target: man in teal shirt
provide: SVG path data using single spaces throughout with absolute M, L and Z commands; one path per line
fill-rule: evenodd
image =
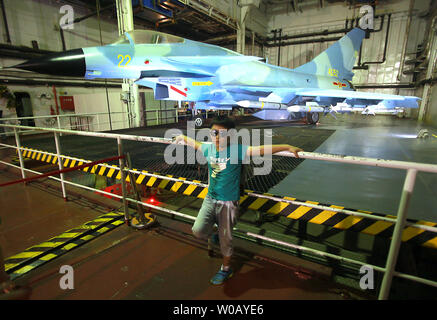
M 194 235 L 199 238 L 207 240 L 211 235 L 216 236 L 214 232 L 214 225 L 218 225 L 218 237 L 223 258 L 223 263 L 219 271 L 211 280 L 212 285 L 220 285 L 234 274 L 230 262 L 233 253 L 232 238 L 232 231 L 237 221 L 239 209 L 241 169 L 244 159 L 248 156 L 259 156 L 284 151 L 292 152 L 297 157 L 302 149 L 288 145 L 250 146 L 230 143 L 229 130 L 235 129 L 235 123 L 229 118 L 219 116 L 212 121 L 210 133 L 213 143 L 203 143 L 182 135 L 176 137 L 176 143 L 182 142 L 202 152 L 208 162 L 209 178 L 208 191 L 192 229 Z

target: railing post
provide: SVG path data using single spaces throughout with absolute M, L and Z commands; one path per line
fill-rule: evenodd
M 56 150 L 57 154 L 59 170 L 63 170 L 63 159 L 61 156 L 61 146 L 59 136 L 59 134 L 55 132 L 54 134 Z M 65 201 L 67 201 L 67 197 L 65 185 L 64 180 L 64 174 L 62 173 L 60 173 L 61 186 L 62 190 L 63 197 Z
M 60 118 L 59 115 L 56 115 L 56 116 L 57 121 L 58 129 L 62 129 L 61 126 L 60 122 Z M 62 133 L 59 135 L 62 136 Z
M 124 211 L 125 219 L 125 223 L 128 224 L 130 219 L 129 211 L 128 210 L 128 204 L 126 199 L 127 195 L 126 182 L 126 175 L 124 170 L 125 168 L 125 159 L 120 157 L 119 161 L 122 189 L 122 194 L 123 198 L 122 199 Z M 119 156 L 123 156 L 123 150 L 122 141 L 119 136 L 118 138 L 117 136 L 118 154 Z
M 389 294 L 397 260 L 402 238 L 403 231 L 407 215 L 408 206 L 413 192 L 417 171 L 416 169 L 408 169 L 405 180 L 397 214 L 397 219 L 395 225 L 387 259 L 384 275 L 378 299 L 380 300 L 384 300 L 388 299 Z
M 21 171 L 22 177 L 24 180 L 26 177 L 24 167 L 24 163 L 22 154 L 21 145 L 17 128 L 14 128 L 14 132 L 15 136 L 16 144 L 17 147 Z

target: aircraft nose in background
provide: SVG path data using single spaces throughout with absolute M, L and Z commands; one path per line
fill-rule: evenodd
M 81 77 L 85 76 L 86 66 L 84 53 L 82 49 L 75 49 L 59 53 L 55 53 L 29 60 L 23 63 L 13 66 L 15 68 L 46 74 L 62 76 L 70 76 Z

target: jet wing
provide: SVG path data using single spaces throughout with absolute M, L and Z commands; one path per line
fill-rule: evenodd
M 412 96 L 405 96 L 386 94 L 367 92 L 363 92 L 348 90 L 335 90 L 313 89 L 300 89 L 295 91 L 298 96 L 306 97 L 329 98 L 345 98 L 345 103 L 353 105 L 356 104 L 362 104 L 368 101 L 370 105 L 375 103 L 371 102 L 377 101 L 383 104 L 388 109 L 397 107 L 410 108 L 418 108 L 418 101 L 420 98 Z
M 293 103 L 297 104 L 301 101 L 308 101 L 308 98 L 314 98 L 314 101 L 320 101 L 329 102 L 331 99 L 334 105 L 340 100 L 348 104 L 353 105 L 371 105 L 381 103 L 388 109 L 399 107 L 410 108 L 418 108 L 418 101 L 420 98 L 412 96 L 404 96 L 376 93 L 347 90 L 335 90 L 315 88 L 284 88 L 266 87 L 244 86 L 227 86 L 226 89 L 231 95 L 245 94 L 253 97 L 253 101 L 260 101 L 276 103 L 289 104 Z

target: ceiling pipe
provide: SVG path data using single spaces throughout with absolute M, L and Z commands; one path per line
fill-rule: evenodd
M 360 48 L 360 53 L 359 58 L 358 65 L 353 67 L 354 70 L 361 69 L 368 70 L 368 65 L 371 64 L 382 64 L 386 62 L 386 57 L 388 44 L 389 34 L 391 22 L 391 14 L 388 14 L 388 18 L 386 32 L 385 42 L 384 46 L 383 57 L 381 61 L 368 61 L 361 64 L 361 49 L 362 45 Z
M 333 34 L 343 33 L 347 33 L 353 29 L 353 21 L 350 27 L 345 28 L 341 29 L 331 30 L 326 29 L 322 31 L 316 32 L 312 32 L 295 35 L 286 35 L 279 37 L 273 38 L 275 37 L 268 37 L 264 40 L 267 42 L 271 42 L 277 40 L 287 40 L 294 39 L 311 37 L 318 36 L 325 36 Z M 385 15 L 384 13 L 383 15 L 379 15 L 375 16 L 375 19 L 380 18 L 382 19 Z M 370 32 L 377 32 L 381 30 L 381 26 L 379 30 L 370 30 Z M 351 21 L 357 20 L 358 21 L 357 19 L 352 19 Z

